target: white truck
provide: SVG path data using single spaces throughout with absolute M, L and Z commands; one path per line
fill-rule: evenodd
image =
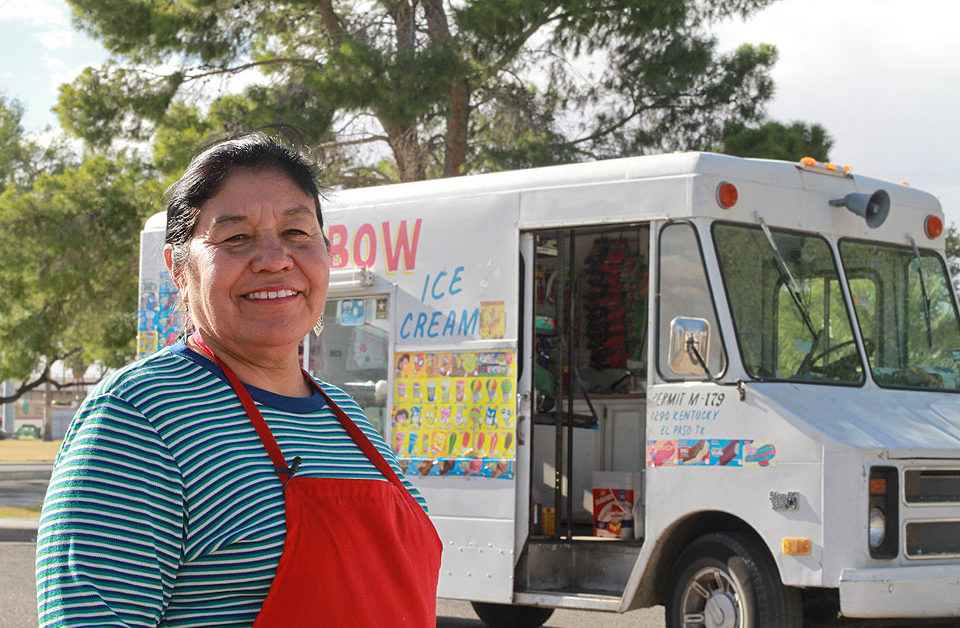
M 632 158 L 335 192 L 324 206 L 333 266 L 323 335 L 303 340 L 305 367 L 356 396 L 426 498 L 444 545 L 439 597 L 469 600 L 488 625 L 540 626 L 556 607 L 623 612 L 662 603 L 669 627 L 800 627 L 805 613 L 862 618 L 960 617 L 960 318 L 944 257 L 943 214 L 935 197 L 904 185 L 875 180 L 806 158 L 797 164 L 694 153 Z M 141 272 L 140 350 L 146 354 L 171 341 L 172 284 L 160 264 L 164 216 L 156 215 L 144 227 Z

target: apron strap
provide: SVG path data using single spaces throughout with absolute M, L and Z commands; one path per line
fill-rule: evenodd
M 267 423 L 249 393 L 234 372 L 207 347 L 198 331 L 194 331 L 191 337 L 198 347 L 222 369 L 244 408 L 274 466 L 279 478 L 286 484 L 296 471 L 301 462 L 299 455 L 288 465 Z M 301 368 L 302 373 L 324 398 L 343 428 L 368 459 L 388 480 L 402 489 L 406 490 L 396 474 L 369 439 L 306 371 Z
M 383 476 L 399 487 L 406 491 L 399 478 L 380 452 L 360 429 L 305 370 L 301 369 L 304 375 L 319 391 L 327 401 L 330 407 L 343 427 L 351 437 L 354 442 L 366 456 L 370 462 L 374 464 Z

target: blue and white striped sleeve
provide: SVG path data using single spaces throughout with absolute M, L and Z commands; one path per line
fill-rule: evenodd
M 59 452 L 44 503 L 38 532 L 36 569 L 40 626 L 155 626 L 160 622 L 173 589 L 182 552 L 185 523 L 183 484 L 178 466 L 152 425 L 139 411 L 118 396 L 107 394 L 87 400 L 78 412 Z

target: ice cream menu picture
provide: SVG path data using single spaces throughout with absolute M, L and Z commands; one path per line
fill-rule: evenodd
M 516 396 L 516 373 L 515 354 L 511 351 L 461 351 L 429 353 L 397 353 L 394 357 L 395 378 L 394 405 L 392 409 L 392 446 L 408 475 L 481 477 L 509 479 L 513 477 L 513 460 L 515 456 Z

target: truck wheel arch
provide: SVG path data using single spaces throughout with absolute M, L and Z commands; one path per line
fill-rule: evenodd
M 701 511 L 690 515 L 671 524 L 656 540 L 648 539 L 648 542 L 655 542 L 650 559 L 628 609 L 640 608 L 667 603 L 670 590 L 670 577 L 674 563 L 686 547 L 695 539 L 706 534 L 717 532 L 736 532 L 756 538 L 763 547 L 767 547 L 761 536 L 744 520 L 729 513 L 720 511 Z

